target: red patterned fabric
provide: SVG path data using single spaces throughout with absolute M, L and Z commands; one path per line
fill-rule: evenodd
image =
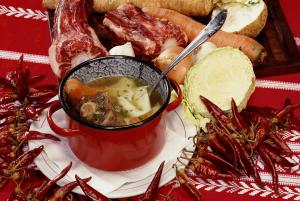
M 0 77 L 6 72 L 15 69 L 20 53 L 24 53 L 25 59 L 25 64 L 31 68 L 34 74 L 42 73 L 48 75 L 45 82 L 50 83 L 54 83 L 57 81 L 49 66 L 47 56 L 50 43 L 48 24 L 45 9 L 42 8 L 41 1 L 29 0 L 25 1 L 15 0 L 1 0 L 0 6 Z M 251 180 L 247 179 L 234 181 L 235 182 L 223 181 L 203 180 L 199 178 L 193 178 L 196 183 L 196 187 L 200 189 L 204 201 L 221 199 L 223 201 L 242 200 L 246 201 L 259 200 L 300 200 L 300 171 L 298 165 L 291 170 L 287 170 L 277 167 L 282 179 L 280 183 L 280 188 L 283 192 L 280 198 L 270 190 L 266 189 L 262 190 L 257 188 Z M 293 102 L 300 102 L 300 73 L 288 75 L 268 77 L 258 80 L 258 87 L 248 103 L 251 105 L 268 106 L 281 108 L 286 97 L 290 97 Z M 280 2 L 295 39 L 300 50 L 300 28 L 299 24 L 300 14 L 300 1 L 296 0 L 281 0 Z M 161 188 L 161 193 L 165 195 L 170 193 L 179 200 L 192 200 L 174 180 L 167 185 Z M 283 136 L 293 147 L 297 154 L 293 159 L 299 162 L 300 158 L 300 136 L 295 133 L 291 133 Z M 13 184 L 10 184 L 0 192 L 0 200 L 6 200 L 8 196 L 13 189 Z M 262 163 L 256 163 L 265 177 L 267 173 Z

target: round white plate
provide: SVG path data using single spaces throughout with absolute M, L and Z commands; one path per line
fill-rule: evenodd
M 44 151 L 36 158 L 35 162 L 37 166 L 44 175 L 50 179 L 54 178 L 58 174 L 59 174 L 63 167 L 71 161 L 73 162 L 70 172 L 62 179 L 57 184 L 61 186 L 74 180 L 74 172 L 70 173 L 72 169 L 84 166 L 87 170 L 91 171 L 96 175 L 100 177 L 102 172 L 95 169 L 84 164 L 80 161 L 72 154 L 59 152 L 59 148 L 55 150 L 56 154 L 63 156 L 65 160 L 63 162 L 60 160 L 58 161 L 49 156 L 54 154 L 53 152 L 49 152 L 48 147 L 52 146 L 54 142 L 50 140 L 42 140 L 38 141 L 29 141 L 29 150 L 42 145 L 45 147 Z M 110 198 L 120 198 L 133 196 L 141 194 L 145 192 L 153 177 L 158 166 L 155 166 L 155 169 L 146 174 L 140 179 L 130 182 L 126 182 L 113 191 L 107 192 L 100 192 Z M 194 135 L 196 131 L 195 127 L 188 123 L 180 116 L 182 108 L 180 107 L 174 111 L 167 114 L 167 129 L 183 136 L 181 137 L 187 138 Z M 181 150 L 172 150 L 173 154 L 173 158 L 166 158 L 166 161 L 161 179 L 160 186 L 164 185 L 170 181 L 175 177 L 175 172 L 172 166 L 176 162 L 176 158 L 181 154 Z M 40 130 L 42 129 L 49 133 L 51 130 L 45 119 L 46 112 L 43 112 L 39 121 L 32 124 L 30 130 Z M 97 177 L 93 177 L 89 184 L 95 188 L 97 188 Z M 66 139 L 62 138 L 60 139 L 64 142 L 54 145 L 57 146 L 65 146 L 67 143 Z M 83 194 L 80 188 L 73 189 L 75 193 Z M 124 171 L 124 176 L 131 177 L 129 173 Z M 142 168 L 149 168 L 151 161 Z M 185 145 L 192 148 L 192 144 L 191 142 Z M 90 175 L 84 175 L 80 174 L 81 177 L 87 177 Z M 60 109 L 57 113 L 64 113 Z M 138 171 L 144 171 L 140 167 Z M 110 172 L 110 174 L 114 174 L 114 172 Z

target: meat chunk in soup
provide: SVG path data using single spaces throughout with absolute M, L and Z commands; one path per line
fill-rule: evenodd
M 113 126 L 120 125 L 124 124 L 124 123 L 120 117 L 120 111 L 119 107 L 113 104 L 110 98 L 106 92 L 102 92 L 104 93 L 98 93 L 94 96 L 90 97 L 84 97 L 80 102 L 80 116 L 82 119 L 95 124 L 106 126 Z

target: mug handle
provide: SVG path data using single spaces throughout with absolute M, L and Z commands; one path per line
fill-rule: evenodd
M 59 100 L 56 100 L 51 104 L 47 113 L 47 120 L 51 129 L 56 133 L 61 136 L 64 137 L 71 137 L 80 135 L 82 133 L 78 130 L 75 130 L 63 128 L 59 127 L 54 121 L 52 117 L 53 114 L 58 110 L 62 108 L 62 107 Z
M 179 85 L 175 80 L 169 79 L 170 81 L 170 83 L 172 87 L 175 91 L 177 94 L 177 98 L 175 100 L 168 104 L 167 109 L 166 107 L 166 111 L 170 112 L 171 111 L 177 108 L 181 103 L 183 99 L 183 94 L 181 89 Z

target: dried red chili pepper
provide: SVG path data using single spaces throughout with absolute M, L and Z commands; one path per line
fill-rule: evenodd
M 46 98 L 50 98 L 56 95 L 56 92 L 55 92 L 51 90 L 45 90 L 41 91 L 27 95 L 27 98 L 31 101 L 38 101 Z
M 6 79 L 2 77 L 0 77 L 0 85 L 4 86 L 2 87 L 11 88 L 12 90 L 13 86 L 11 82 L 10 82 Z
M 17 121 L 17 120 L 16 116 L 9 116 L 7 117 L 6 117 L 0 120 L 0 126 L 2 126 L 16 123 Z
M 204 178 L 221 179 L 227 179 L 231 180 L 236 178 L 236 176 L 232 174 L 224 174 L 218 170 L 211 167 L 207 166 L 206 165 L 202 163 L 199 163 L 195 164 L 194 162 L 193 168 L 192 168 L 198 176 L 204 177 Z
M 17 98 L 13 95 L 6 95 L 0 98 L 0 103 L 1 105 L 4 104 L 10 103 L 15 101 L 16 99 Z
M 110 199 L 109 199 L 99 192 L 97 191 L 86 183 L 85 181 L 76 175 L 75 176 L 76 180 L 84 193 L 85 193 L 86 196 L 93 201 L 110 201 Z
M 238 151 L 236 147 L 235 146 L 233 138 L 232 140 L 231 138 L 225 130 L 216 126 L 213 127 L 218 135 L 218 139 L 220 139 L 225 145 L 231 149 L 233 155 L 232 156 L 232 160 L 234 167 L 237 167 L 238 161 L 239 160 Z
M 155 175 L 147 189 L 142 199 L 140 200 L 145 201 L 150 201 L 155 200 L 156 197 L 158 193 L 158 189 L 160 180 L 162 173 L 164 165 L 164 160 L 160 165 Z
M 68 166 L 63 169 L 54 179 L 50 180 L 43 185 L 37 190 L 35 194 L 35 198 L 38 200 L 44 200 L 46 196 L 48 191 L 56 184 L 56 182 L 65 176 L 71 168 L 72 164 L 72 162 L 70 162 Z
M 60 201 L 64 199 L 77 185 L 78 187 L 78 185 L 77 181 L 72 181 L 74 182 L 71 182 L 57 189 L 52 195 L 49 200 L 50 201 Z M 91 180 L 91 177 L 87 178 L 82 180 L 85 182 L 87 182 Z
M 17 147 L 14 145 L 9 145 L 11 144 L 4 146 L 0 147 L 0 155 L 4 155 L 8 154 L 12 152 L 16 152 L 15 151 Z
M 3 146 L 9 145 L 16 144 L 16 142 L 13 137 L 11 133 L 9 131 L 5 131 L 1 133 L 0 138 L 0 147 L 5 147 Z
M 283 140 L 280 136 L 280 134 L 283 130 L 280 129 L 280 130 L 271 131 L 269 134 L 270 139 L 280 148 L 287 154 L 291 154 L 292 152 L 292 151 L 289 147 Z
M 284 157 L 279 154 L 282 154 L 278 152 L 278 151 L 271 147 L 266 144 L 262 144 L 261 147 L 262 150 L 267 153 L 270 158 L 276 163 L 284 167 L 292 167 L 298 164 L 296 162 L 292 163 L 292 162 L 288 160 Z
M 16 71 L 10 71 L 8 72 L 7 72 L 4 79 L 6 79 L 15 89 L 16 85 Z
M 24 110 L 24 113 L 26 117 L 26 119 L 38 120 L 39 114 L 40 114 L 39 111 L 36 110 L 36 109 L 29 105 L 25 106 L 23 110 Z
M 0 177 L 0 190 L 1 190 L 5 187 L 9 180 L 4 178 Z
M 213 153 L 214 152 L 205 151 L 202 153 L 202 157 L 203 157 L 215 163 L 226 170 L 228 170 L 235 173 L 237 175 L 241 175 L 241 172 L 238 170 L 231 164 L 219 156 Z
M 245 133 L 245 134 L 249 132 L 250 129 L 245 120 L 240 114 L 238 111 L 237 105 L 236 104 L 233 98 L 232 98 L 231 102 L 232 118 L 232 122 L 235 127 L 236 130 L 241 133 Z
M 16 74 L 16 92 L 18 100 L 21 100 L 19 101 L 23 102 L 25 98 L 28 91 L 28 77 L 26 77 L 26 74 L 23 69 L 23 53 L 19 59 Z
M 233 125 L 231 120 L 223 110 L 222 110 L 216 105 L 209 100 L 202 96 L 200 96 L 200 98 L 203 103 L 206 107 L 210 114 L 214 117 L 216 121 L 220 123 L 221 125 L 230 129 L 233 129 Z
M 4 109 L 0 108 L 0 118 L 4 118 L 6 117 L 15 115 L 16 111 L 17 113 L 17 108 L 15 107 L 9 107 L 11 108 Z
M 252 175 L 254 179 L 259 186 L 263 186 L 262 183 L 260 176 L 258 172 L 257 167 L 254 163 L 252 158 L 250 157 L 245 148 L 243 145 L 237 142 L 235 144 L 240 153 L 241 160 L 244 164 L 246 168 L 246 169 L 250 175 Z
M 217 169 L 217 166 L 210 161 L 202 157 L 192 158 L 191 159 L 184 157 L 180 157 L 183 159 L 189 160 L 190 164 L 187 166 L 193 171 L 195 171 L 195 167 L 199 164 L 204 164 L 204 165 L 209 167 L 213 169 Z M 184 163 L 180 161 L 180 160 L 178 157 L 177 161 L 184 165 Z
M 32 85 L 37 83 L 45 79 L 47 77 L 43 74 L 39 74 L 41 75 L 35 75 L 31 76 L 29 80 L 29 84 Z
M 277 123 L 283 120 L 290 112 L 294 110 L 300 106 L 300 103 L 296 103 L 298 104 L 289 105 L 285 107 L 281 110 L 276 112 L 275 116 L 271 119 L 272 122 Z
M 17 169 L 25 168 L 27 166 L 32 163 L 35 158 L 43 151 L 44 147 L 42 144 L 41 146 L 40 146 L 29 151 L 21 155 L 15 160 L 10 164 L 10 168 Z
M 190 195 L 197 201 L 201 201 L 201 196 L 200 192 L 191 182 L 189 178 L 185 174 L 183 169 L 177 170 L 177 166 L 176 169 L 176 173 L 177 179 L 179 182 Z
M 61 140 L 57 137 L 51 134 L 46 133 L 42 133 L 38 131 L 28 131 L 30 132 L 25 132 L 21 135 L 19 136 L 18 141 L 20 141 L 27 140 L 25 141 L 32 140 L 36 140 L 49 139 L 55 141 L 59 141 Z
M 255 131 L 255 136 L 254 141 L 251 146 L 254 151 L 263 141 L 266 137 L 268 133 L 270 128 L 270 124 L 269 120 L 268 120 L 263 117 L 258 117 L 258 121 L 259 123 Z
M 230 160 L 232 160 L 232 155 L 230 155 L 230 153 L 226 148 L 220 141 L 215 133 L 211 133 L 209 134 L 208 135 L 208 140 L 209 144 L 213 150 L 217 152 L 223 156 Z
M 267 167 L 272 173 L 273 187 L 276 194 L 279 194 L 278 183 L 278 174 L 277 174 L 275 166 L 272 160 L 268 154 L 266 153 L 262 147 L 259 147 L 258 150 L 257 150 L 262 160 L 263 160 Z
M 266 118 L 270 118 L 274 116 L 276 114 L 277 110 L 275 108 L 267 107 L 250 106 L 247 106 L 245 110 L 241 113 L 247 112 L 258 114 L 261 116 L 265 117 Z

